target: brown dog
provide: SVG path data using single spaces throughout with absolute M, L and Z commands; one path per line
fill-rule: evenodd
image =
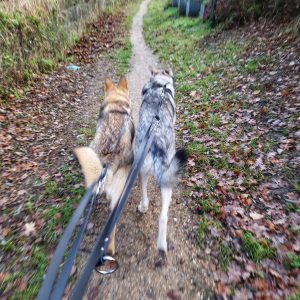
M 133 158 L 132 146 L 134 137 L 134 125 L 131 116 L 131 106 L 126 78 L 121 76 L 119 83 L 116 86 L 111 79 L 105 79 L 105 98 L 103 103 L 100 108 L 99 117 L 97 123 L 95 136 L 89 147 L 82 147 L 75 149 L 75 153 L 80 163 L 84 174 L 87 187 L 97 180 L 104 166 L 108 164 L 108 169 L 105 181 L 104 188 L 107 198 L 111 201 L 110 208 L 114 208 L 122 192 Z M 115 254 L 115 228 L 109 243 L 108 252 L 111 256 Z

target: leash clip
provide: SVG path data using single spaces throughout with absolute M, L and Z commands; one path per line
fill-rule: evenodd
M 110 256 L 108 256 L 106 255 L 99 260 L 95 267 L 95 271 L 102 275 L 109 275 L 115 272 L 119 267 L 117 260 Z M 103 268 L 105 269 L 101 269 L 101 267 Z
M 104 190 L 104 184 L 106 179 L 107 167 L 105 165 L 104 169 L 104 172 L 101 174 L 99 179 L 98 180 L 96 190 L 96 197 L 99 193 L 102 194 L 103 194 Z

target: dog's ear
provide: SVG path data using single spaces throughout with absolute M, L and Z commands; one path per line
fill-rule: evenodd
M 172 77 L 173 77 L 173 73 L 171 67 L 166 67 L 164 71 L 166 74 Z
M 114 85 L 112 80 L 108 77 L 105 78 L 104 88 L 104 92 L 107 93 L 107 91 L 109 91 Z
M 118 87 L 125 91 L 128 91 L 128 87 L 127 80 L 125 76 L 121 76 L 120 81 L 119 79 Z
M 151 74 L 152 77 L 156 76 L 159 72 L 159 71 L 151 66 L 149 66 L 149 70 Z

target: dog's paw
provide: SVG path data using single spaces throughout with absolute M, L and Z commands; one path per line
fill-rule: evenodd
M 148 209 L 148 206 L 141 205 L 143 204 L 141 202 L 138 206 L 138 211 L 142 213 L 146 213 Z
M 163 250 L 159 250 L 158 253 L 158 259 L 155 263 L 155 267 L 158 268 L 160 268 L 167 265 L 167 256 L 165 251 Z
M 168 245 L 166 240 L 160 236 L 159 236 L 157 240 L 157 248 L 159 252 L 163 252 L 167 253 L 168 249 Z

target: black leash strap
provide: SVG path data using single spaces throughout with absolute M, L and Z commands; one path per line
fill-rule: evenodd
M 52 258 L 41 288 L 38 295 L 37 300 L 54 299 L 59 299 L 62 295 L 68 280 L 75 257 L 89 218 L 92 208 L 94 202 L 98 191 L 95 192 L 96 185 L 99 190 L 99 186 L 106 175 L 107 170 L 105 167 L 104 169 L 99 177 L 98 181 L 94 183 L 89 187 L 80 203 L 74 213 L 58 245 Z M 73 235 L 73 233 L 78 222 L 88 204 L 90 204 L 89 208 L 84 221 L 79 231 L 78 235 L 74 241 L 68 257 L 65 263 L 62 271 L 56 285 L 53 290 L 59 267 L 62 262 L 64 254 L 67 249 L 69 242 Z
M 99 192 L 100 184 L 102 186 L 110 164 L 107 164 L 104 168 L 99 177 L 98 181 L 90 186 L 73 215 L 56 249 L 45 277 L 41 288 L 38 295 L 37 300 L 51 299 L 52 300 L 61 299 L 68 281 L 76 255 L 79 249 L 80 244 L 88 222 L 94 203 Z M 63 267 L 58 278 L 58 274 L 59 268 L 62 262 L 64 254 L 67 248 L 76 226 L 85 209 L 87 210 L 84 220 L 73 243 Z M 117 147 L 128 125 L 128 121 L 131 120 L 128 115 L 120 130 L 116 143 L 115 149 L 113 156 L 116 154 Z M 94 190 L 97 185 L 96 191 Z
M 112 231 L 114 227 L 118 221 L 129 196 L 131 190 L 135 182 L 141 168 L 144 162 L 144 160 L 151 146 L 159 120 L 157 116 L 156 119 L 149 128 L 145 136 L 139 152 L 133 163 L 131 168 L 124 188 L 121 196 L 118 203 L 113 210 L 110 215 L 101 233 L 98 238 L 90 256 L 86 265 L 81 275 L 77 281 L 72 294 L 70 300 L 74 300 L 81 299 L 85 291 L 90 277 L 92 272 L 96 265 L 102 264 L 104 261 L 104 259 L 109 242 Z

